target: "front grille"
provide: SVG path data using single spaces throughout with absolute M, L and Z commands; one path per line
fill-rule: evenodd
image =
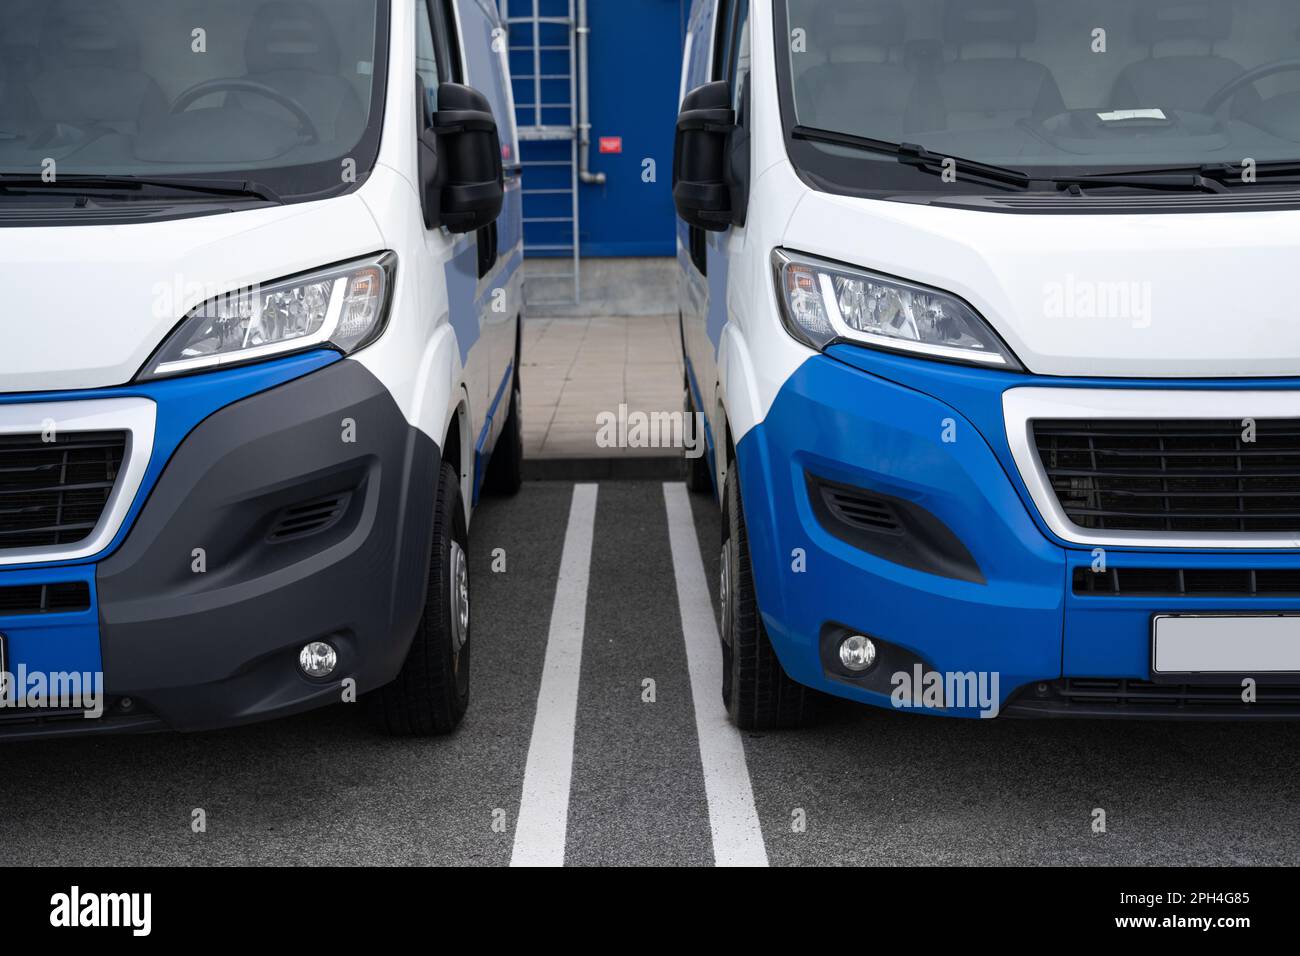
M 84 582 L 69 582 L 55 584 L 0 587 L 0 617 L 9 616 L 56 613 L 70 613 L 88 610 L 90 606 L 89 585 Z
M 126 432 L 98 432 L 92 433 L 58 434 L 49 442 L 40 434 L 0 435 L 0 551 L 27 548 L 44 548 L 74 544 L 87 538 L 99 522 L 117 480 L 127 446 Z
M 1099 573 L 1080 566 L 1073 572 L 1073 590 L 1076 595 L 1095 597 L 1131 597 L 1143 596 L 1176 597 L 1227 596 L 1236 597 L 1255 597 L 1259 596 L 1300 598 L 1300 569 L 1253 569 L 1159 568 L 1113 567 Z
M 1255 702 L 1243 702 L 1241 685 L 1159 684 L 1144 680 L 1128 679 L 1070 678 L 1030 686 L 1018 692 L 1003 710 L 1010 716 L 1064 717 L 1107 717 L 1171 719 L 1259 719 L 1300 717 L 1300 683 L 1258 683 Z
M 1300 532 L 1300 418 L 1256 421 L 1210 420 L 1041 420 L 1033 423 L 1036 446 L 1048 480 L 1069 520 L 1079 527 L 1092 530 L 1170 532 Z

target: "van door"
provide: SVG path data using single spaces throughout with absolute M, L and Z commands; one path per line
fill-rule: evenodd
M 704 330 L 709 300 L 707 274 L 708 270 L 706 235 L 704 230 L 687 225 L 679 216 L 677 220 L 679 271 L 679 301 L 681 312 L 683 347 L 687 364 L 688 387 L 692 389 L 696 409 L 710 415 L 713 403 L 713 352 Z M 681 97 L 710 80 L 714 39 L 714 0 L 702 0 L 696 4 L 686 40 Z
M 456 235 L 441 227 L 425 231 L 425 244 L 436 270 L 434 282 L 445 286 L 449 322 L 456 336 L 467 393 L 470 436 L 479 436 L 487 419 L 490 366 L 490 346 L 483 336 L 477 263 L 478 249 L 476 235 Z M 457 26 L 458 21 L 452 0 L 416 0 L 417 86 L 425 91 L 424 102 L 416 104 L 422 115 L 418 117 L 417 130 L 429 130 L 437 109 L 438 89 L 443 82 L 465 83 Z M 474 501 L 475 469 L 467 459 L 463 465 L 468 471 L 468 486 L 463 489 L 467 502 Z
M 461 0 L 460 11 L 467 83 L 486 95 L 499 128 L 506 181 L 503 208 L 497 222 L 478 233 L 478 261 L 482 330 L 489 347 L 488 392 L 488 417 L 485 430 L 478 436 L 479 480 L 509 414 L 515 367 L 518 319 L 522 312 L 522 276 L 523 240 L 521 174 L 512 89 L 508 69 L 508 34 L 495 6 L 487 0 Z
M 679 227 L 685 230 L 685 242 L 687 287 L 683 300 L 691 310 L 684 318 L 684 339 L 698 391 L 697 408 L 708 416 L 710 435 L 719 436 L 724 423 L 715 420 L 717 409 L 715 387 L 718 382 L 718 356 L 722 332 L 728 320 L 728 287 L 730 256 L 733 248 L 743 243 L 743 229 L 731 228 L 721 232 L 707 232 L 689 227 L 679 221 Z M 694 42 L 702 42 L 709 53 L 709 70 L 695 70 L 688 80 L 690 90 L 709 81 L 725 80 L 730 84 L 733 105 L 742 124 L 751 122 L 741 109 L 750 67 L 749 0 L 719 0 L 711 32 L 704 25 Z M 724 463 L 714 465 L 716 470 L 726 467 Z

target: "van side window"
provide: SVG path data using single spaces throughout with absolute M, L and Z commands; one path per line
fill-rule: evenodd
M 730 63 L 730 53 L 734 41 L 737 0 L 719 0 L 716 13 L 711 78 L 714 81 L 730 79 L 727 70 Z
M 731 47 L 729 51 L 726 78 L 730 84 L 733 107 L 737 112 L 738 121 L 745 122 L 746 118 L 741 115 L 741 98 L 745 81 L 749 75 L 752 57 L 749 14 L 750 10 L 750 0 L 739 0 L 737 7 L 736 27 Z
M 744 81 L 749 74 L 751 58 L 751 45 L 749 31 L 750 0 L 719 0 L 711 78 L 715 81 L 724 80 L 729 84 L 734 108 L 739 112 L 741 95 Z
M 421 0 L 417 5 L 417 35 L 416 72 L 426 94 L 426 101 L 422 106 L 424 126 L 430 125 L 437 108 L 437 96 L 439 85 L 444 82 L 459 82 L 462 72 L 454 52 L 454 17 L 448 6 L 449 0 Z
M 417 12 L 417 37 L 416 68 L 417 76 L 422 82 L 426 101 L 421 105 L 423 119 L 425 127 L 431 125 L 437 102 L 437 91 L 442 78 L 439 71 L 439 56 L 429 9 L 426 4 L 421 4 Z

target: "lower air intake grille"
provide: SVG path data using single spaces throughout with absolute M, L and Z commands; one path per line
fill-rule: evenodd
M 1036 717 L 1121 717 L 1129 719 L 1292 719 L 1300 716 L 1300 683 L 1258 683 L 1254 703 L 1243 702 L 1241 684 L 1209 685 L 1183 684 L 1157 684 L 1149 681 L 1130 679 L 1070 678 L 1029 686 L 1017 694 L 1003 710 L 1007 715 Z
M 83 581 L 45 585 L 13 586 L 0 588 L 0 617 L 38 614 L 83 612 L 90 608 L 89 586 Z
M 1300 532 L 1300 419 L 1251 420 L 1104 420 L 1042 420 L 1032 423 L 1036 447 L 1049 482 L 1069 520 L 1081 528 L 1097 530 L 1175 532 Z
M 1076 595 L 1099 597 L 1155 596 L 1168 597 L 1225 596 L 1244 597 L 1266 596 L 1300 598 L 1300 569 L 1111 568 L 1103 572 L 1095 572 L 1080 566 L 1073 573 L 1073 590 Z
M 125 432 L 58 434 L 56 440 L 46 441 L 41 434 L 0 435 L 0 551 L 68 545 L 84 540 L 94 531 L 113 492 L 125 454 L 128 439 Z

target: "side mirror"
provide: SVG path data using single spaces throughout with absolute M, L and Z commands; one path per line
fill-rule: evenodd
M 689 225 L 709 231 L 724 231 L 733 223 L 732 192 L 728 179 L 729 152 L 732 133 L 736 130 L 736 117 L 731 105 L 730 88 L 724 80 L 698 87 L 685 97 L 677 124 L 673 173 L 673 196 L 678 213 Z
M 426 228 L 445 226 L 453 233 L 470 233 L 491 225 L 499 216 L 504 202 L 504 173 L 499 132 L 488 101 L 480 92 L 461 84 L 443 83 L 438 87 L 437 108 L 430 126 L 422 132 L 419 152 L 421 185 Z M 419 92 L 423 104 L 425 92 L 421 83 Z

